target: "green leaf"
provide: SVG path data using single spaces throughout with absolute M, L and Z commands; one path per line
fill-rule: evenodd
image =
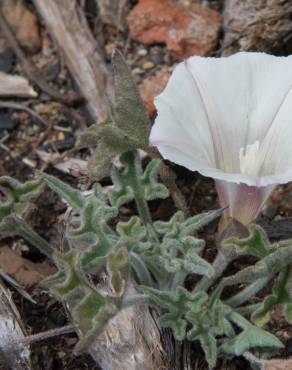
M 92 179 L 98 180 L 109 174 L 113 159 L 117 156 L 125 152 L 136 149 L 148 147 L 148 143 L 151 125 L 136 87 L 126 63 L 120 52 L 116 51 L 113 56 L 114 82 L 116 101 L 116 105 L 110 108 L 108 117 L 104 122 L 93 125 L 86 130 L 79 138 L 77 144 L 79 148 L 94 146 L 96 148 L 88 164 L 89 173 Z
M 213 368 L 216 364 L 217 360 L 217 343 L 216 339 L 212 333 L 205 331 L 201 329 L 201 330 L 192 331 L 188 336 L 188 340 L 192 341 L 199 340 L 200 343 L 205 354 L 206 361 L 207 361 L 209 366 Z
M 108 255 L 107 264 L 107 270 L 110 276 L 110 281 L 112 289 L 117 296 L 122 296 L 125 291 L 128 278 L 129 269 L 128 256 L 128 252 L 126 248 L 120 248 L 117 250 L 112 252 Z
M 137 152 L 126 152 L 119 158 L 124 167 L 122 171 L 118 171 L 115 167 L 112 172 L 112 178 L 114 185 L 113 190 L 109 193 L 112 206 L 119 207 L 124 204 L 129 202 L 134 199 L 152 200 L 158 198 L 166 198 L 168 195 L 168 191 L 164 185 L 157 183 L 157 179 L 158 169 L 160 162 L 159 160 L 152 160 L 146 168 L 144 174 L 142 171 L 140 160 Z
M 186 320 L 183 319 L 177 316 L 176 314 L 172 313 L 166 313 L 160 317 L 158 322 L 161 327 L 170 327 L 173 331 L 174 336 L 176 340 L 181 341 L 185 339 L 186 333 L 187 324 Z
M 222 214 L 222 210 L 220 208 L 219 210 L 211 211 L 196 215 L 190 218 L 185 219 L 183 212 L 179 211 L 175 213 L 173 217 L 168 222 L 158 221 L 153 224 L 156 230 L 156 231 L 163 235 L 167 238 L 176 239 L 187 236 L 192 235 L 211 222 L 217 218 Z
M 229 319 L 233 322 L 243 330 L 240 334 L 233 338 L 227 341 L 221 346 L 220 351 L 227 354 L 231 354 L 240 355 L 246 351 L 252 348 L 263 347 L 282 348 L 284 347 L 280 340 L 273 335 L 253 325 L 240 315 L 238 313 L 232 312 Z
M 192 326 L 187 335 L 187 339 L 191 341 L 199 340 L 204 351 L 208 364 L 212 367 L 216 364 L 217 358 L 217 346 L 216 335 L 234 337 L 235 334 L 233 329 L 227 318 L 230 312 L 230 308 L 223 304 L 219 299 L 214 296 L 202 307 L 198 311 L 197 307 L 190 307 L 190 310 L 186 314 L 186 319 Z
M 81 192 L 73 188 L 67 184 L 56 178 L 45 173 L 39 172 L 38 171 L 38 176 L 45 181 L 46 184 L 72 207 L 77 210 L 81 210 L 83 207 L 85 203 L 85 199 Z
M 37 196 L 42 192 L 44 186 L 41 180 L 37 180 L 29 181 L 23 184 L 16 180 L 7 176 L 2 176 L 4 177 L 0 177 L 0 192 L 4 194 L 4 199 L 0 203 L 0 223 L 8 216 L 13 214 L 13 213 L 24 218 L 25 218 L 27 214 L 31 207 L 30 201 Z M 3 230 L 3 224 L 2 227 Z
M 110 174 L 110 169 L 111 169 L 113 160 L 118 156 L 127 151 L 137 147 L 131 142 L 124 137 L 123 133 L 118 129 L 113 126 L 111 131 L 109 134 L 109 130 L 105 130 L 105 132 L 99 139 L 96 143 L 96 147 L 93 153 L 88 162 L 88 168 L 91 179 L 97 181 Z
M 133 238 L 140 241 L 141 240 L 145 237 L 147 233 L 146 228 L 143 224 L 142 226 L 141 220 L 136 216 L 132 216 L 127 222 L 119 222 L 117 225 L 116 229 L 118 233 L 121 237 L 128 238 Z
M 194 311 L 199 312 L 203 304 L 207 301 L 208 297 L 207 293 L 203 292 L 191 293 L 182 287 L 178 287 L 175 292 L 161 291 L 149 287 L 141 286 L 140 289 L 152 300 L 158 305 L 163 308 L 167 309 L 169 312 L 162 315 L 159 319 L 159 324 L 162 326 L 171 327 L 177 340 L 183 340 L 186 335 L 187 320 L 186 322 L 185 316 L 186 312 L 191 309 Z
M 103 331 L 108 321 L 116 315 L 118 311 L 118 307 L 111 303 L 106 303 L 99 308 L 97 312 L 92 321 L 92 328 L 85 332 L 77 344 L 74 349 L 74 353 L 77 354 L 81 352 L 88 351 L 92 345 Z
M 223 241 L 223 247 L 230 248 L 234 248 L 238 253 L 243 254 L 247 254 L 254 255 L 259 258 L 262 258 L 268 255 L 274 251 L 272 247 L 264 230 L 258 225 L 248 225 L 249 232 L 249 236 L 246 238 L 240 239 L 232 237 L 227 239 Z
M 0 189 L 7 197 L 16 202 L 26 202 L 39 195 L 43 189 L 43 183 L 39 180 L 29 181 L 23 184 L 16 180 L 7 176 L 2 176 L 4 177 L 0 177 Z
M 234 275 L 223 278 L 220 284 L 221 289 L 226 286 L 236 285 L 236 284 L 253 282 L 258 279 L 272 277 L 273 274 L 283 270 L 285 268 L 292 263 L 292 245 L 289 246 L 281 247 L 260 260 L 253 266 L 249 266 L 238 272 Z
M 188 236 L 189 237 L 184 237 L 180 240 L 170 239 L 166 239 L 162 244 L 159 252 L 156 252 L 158 258 L 160 262 L 168 272 L 174 272 L 183 271 L 201 275 L 205 275 L 209 277 L 213 275 L 214 271 L 213 267 L 206 261 L 197 254 L 204 248 L 204 241 Z
M 262 327 L 270 320 L 272 311 L 275 305 L 279 304 L 283 304 L 286 309 L 288 304 L 288 319 L 289 317 L 289 307 L 291 304 L 291 298 L 288 293 L 287 288 L 288 283 L 291 278 L 291 266 L 280 272 L 274 284 L 272 294 L 266 297 L 259 307 L 252 315 L 252 319 L 256 325 Z
M 233 307 L 237 307 L 247 301 L 253 296 L 257 294 L 268 282 L 270 280 L 269 276 L 267 277 L 259 278 L 252 283 L 248 285 L 241 291 L 230 298 L 226 301 L 224 302 L 227 304 Z
M 114 73 L 114 79 L 116 99 L 115 119 L 118 127 L 130 138 L 141 146 L 148 147 L 149 136 L 151 124 L 148 116 L 145 110 L 144 106 L 132 77 L 131 73 L 122 54 L 117 50 L 113 53 L 112 62 Z
M 117 209 L 108 205 L 106 202 L 106 197 L 102 192 L 100 185 L 96 184 L 93 189 L 93 193 L 85 201 L 81 210 L 79 210 L 79 215 L 75 217 L 73 224 L 74 224 L 74 228 L 70 228 L 67 233 L 67 238 L 72 241 L 84 250 L 80 258 L 82 268 L 87 272 L 95 272 L 101 269 L 101 267 L 105 266 L 107 254 L 113 249 L 118 240 L 118 238 L 108 224 L 113 218 L 117 216 Z

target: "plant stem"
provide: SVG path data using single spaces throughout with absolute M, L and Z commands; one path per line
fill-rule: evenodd
M 146 227 L 149 238 L 152 242 L 158 242 L 158 240 L 154 227 L 153 227 L 151 215 L 149 209 L 148 204 L 145 198 L 140 178 L 141 176 L 140 172 L 141 170 L 141 164 L 139 159 L 138 163 L 136 157 L 137 154 L 133 151 L 129 153 L 130 162 L 129 160 L 130 169 L 132 176 L 131 175 L 132 184 L 132 188 L 134 192 L 134 197 L 136 205 L 139 215 Z
M 211 286 L 223 273 L 228 265 L 233 259 L 231 256 L 227 256 L 224 254 L 219 250 L 215 259 L 212 264 L 212 268 L 213 267 L 215 272 L 213 276 L 209 278 L 207 277 L 203 277 L 194 288 L 194 292 L 203 291 L 207 291 Z
M 148 296 L 143 294 L 134 294 L 130 296 L 125 298 L 122 303 L 122 309 L 126 308 L 130 306 L 144 304 L 149 304 L 150 302 L 150 300 Z
M 187 273 L 183 271 L 179 271 L 181 272 L 176 272 L 173 276 L 171 283 L 170 289 L 171 291 L 175 291 L 178 286 L 183 286 L 185 279 L 188 274 L 189 273 Z
M 162 181 L 166 186 L 170 192 L 176 207 L 181 210 L 182 210 L 185 216 L 190 216 L 190 210 L 188 206 L 185 198 L 183 194 L 180 190 L 176 183 L 176 176 L 173 170 L 169 167 L 162 161 L 160 167 L 159 173 Z M 161 155 L 156 148 L 152 147 L 143 148 L 150 156 L 152 158 L 157 158 L 162 159 Z
M 264 369 L 266 365 L 269 362 L 266 360 L 260 359 L 253 355 L 253 354 L 249 352 L 245 352 L 242 354 L 245 359 L 251 363 L 260 367 L 260 369 Z
M 14 228 L 14 233 L 19 236 L 23 238 L 29 242 L 35 247 L 43 254 L 47 256 L 49 258 L 54 260 L 54 256 L 56 256 L 57 252 L 49 243 L 35 232 L 21 219 L 15 216 L 11 216 L 7 221 L 8 222 L 10 227 Z
M 257 310 L 261 305 L 261 303 L 255 303 L 257 304 L 252 304 L 245 306 L 236 308 L 236 312 L 243 316 L 246 316 L 251 314 Z

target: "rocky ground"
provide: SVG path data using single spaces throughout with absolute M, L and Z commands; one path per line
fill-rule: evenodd
M 175 0 L 82 0 L 72 1 L 84 15 L 96 44 L 96 48 L 109 71 L 112 51 L 118 47 L 124 54 L 138 86 L 146 108 L 151 118 L 155 118 L 154 96 L 158 95 L 164 87 L 176 63 L 191 55 L 212 56 L 227 55 L 238 50 L 258 50 L 284 55 L 291 53 L 292 21 L 292 5 L 290 1 L 264 0 Z M 70 72 L 59 46 L 53 40 L 42 17 L 36 10 L 37 1 L 3 0 L 2 12 L 12 31 L 23 54 L 19 55 L 11 39 L 5 33 L 2 26 L 0 33 L 0 72 L 20 75 L 26 77 L 34 92 L 30 97 L 0 96 L 0 176 L 8 175 L 23 181 L 32 178 L 36 169 L 45 170 L 75 186 L 85 190 L 90 186 L 85 165 L 91 151 L 74 149 L 76 136 L 96 120 L 89 112 L 84 101 L 68 104 L 48 93 L 48 89 L 42 89 L 27 72 L 26 61 L 34 66 L 32 74 L 36 71 L 47 84 L 65 96 L 73 92 L 80 94 L 79 86 Z M 68 316 L 63 307 L 36 284 L 53 272 L 55 268 L 33 248 L 20 239 L 0 241 L 0 270 L 17 281 L 36 303 L 30 302 L 7 283 L 21 316 L 27 335 L 63 326 L 68 323 Z M 78 340 L 74 334 L 67 334 L 36 343 L 31 346 L 33 369 L 99 369 L 89 356 L 72 357 L 72 349 Z M 262 220 L 268 227 L 270 235 L 275 239 L 291 237 L 292 196 L 290 184 L 278 188 L 272 196 L 263 212 Z M 61 245 L 62 233 L 62 224 L 55 222 L 67 207 L 53 194 L 47 190 L 37 201 L 37 208 L 32 212 L 30 222 L 40 234 L 57 245 Z M 179 185 L 185 196 L 193 214 L 218 207 L 217 198 L 212 181 L 175 166 Z M 276 312 L 269 328 L 286 342 L 286 350 L 280 354 L 286 358 L 292 355 L 292 341 L 291 330 L 284 321 L 280 313 Z M 153 219 L 166 218 L 174 212 L 174 204 L 168 200 L 153 205 Z M 242 358 L 232 362 L 220 364 L 218 369 L 249 369 L 247 364 Z M 207 369 L 200 349 L 196 347 L 193 360 L 193 369 Z M 203 236 L 211 241 L 213 230 L 209 229 Z M 107 184 L 109 179 L 104 179 L 102 183 Z

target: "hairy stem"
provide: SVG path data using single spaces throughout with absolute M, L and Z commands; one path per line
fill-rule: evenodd
M 124 299 L 122 303 L 121 309 L 127 308 L 127 307 L 135 305 L 148 304 L 150 303 L 150 300 L 148 296 L 143 294 L 134 294 L 125 298 Z
M 153 242 L 159 242 L 154 228 L 152 222 L 152 220 L 148 204 L 144 196 L 140 179 L 139 173 L 139 169 L 137 166 L 135 159 L 135 152 L 129 152 L 130 164 L 130 170 L 132 174 L 131 178 L 132 180 L 132 188 L 134 191 L 134 197 L 137 209 L 140 217 L 147 228 L 147 232 L 150 240 Z M 140 167 L 140 162 L 139 165 Z
M 57 253 L 53 247 L 44 239 L 40 236 L 21 219 L 15 216 L 7 217 L 6 223 L 7 227 L 11 229 L 13 234 L 19 236 L 23 238 L 29 242 L 41 252 L 49 258 L 54 260 Z
M 233 259 L 231 256 L 227 256 L 220 251 L 219 251 L 213 263 L 212 264 L 212 268 L 213 266 L 215 272 L 213 276 L 209 278 L 210 277 L 203 277 L 194 288 L 194 292 L 203 291 L 207 291 L 223 273 L 228 265 Z
M 187 204 L 186 200 L 184 196 L 178 187 L 176 183 L 176 176 L 173 170 L 167 166 L 163 161 L 160 166 L 160 170 L 159 173 L 162 181 L 166 186 L 170 192 L 176 207 L 180 210 L 183 211 L 186 216 L 190 217 L 190 210 Z M 153 158 L 157 158 L 161 159 L 161 156 L 156 148 L 152 147 L 142 148 Z

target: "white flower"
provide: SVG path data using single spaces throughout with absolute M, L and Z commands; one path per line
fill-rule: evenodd
M 176 67 L 165 89 L 155 100 L 158 114 L 150 136 L 150 143 L 158 148 L 164 158 L 215 179 L 220 201 L 223 206 L 229 206 L 228 215 L 246 224 L 254 220 L 258 214 L 263 204 L 276 185 L 292 180 L 292 57 L 277 57 L 261 53 L 251 53 L 243 52 L 224 58 L 213 58 L 191 57 Z

